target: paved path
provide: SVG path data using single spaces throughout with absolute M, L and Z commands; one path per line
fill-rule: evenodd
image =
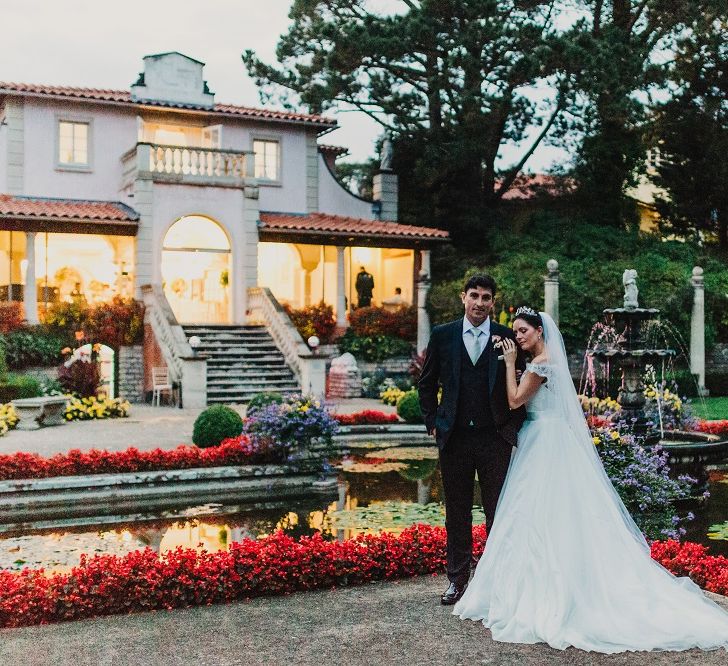
M 128 418 L 70 422 L 60 426 L 42 428 L 34 431 L 12 430 L 0 439 L 0 453 L 29 452 L 48 456 L 58 453 L 64 453 L 73 448 L 84 450 L 95 448 L 111 450 L 123 450 L 131 446 L 144 450 L 158 448 L 171 449 L 181 444 L 190 444 L 194 422 L 201 410 L 197 409 L 179 409 L 172 407 L 154 407 L 144 404 L 134 404 Z M 387 406 L 377 400 L 360 398 L 340 401 L 333 405 L 333 410 L 343 414 L 372 409 L 387 412 L 396 412 L 395 408 Z
M 662 666 L 667 664 L 724 665 L 728 659 L 726 651 L 666 653 L 629 653 L 607 656 L 574 650 L 558 651 L 543 645 L 529 646 L 494 642 L 480 623 L 458 620 L 436 601 L 445 584 L 444 577 L 422 577 L 395 583 L 379 583 L 357 588 L 297 594 L 211 607 L 110 617 L 86 621 L 0 631 L 0 663 L 15 666 L 121 666 L 147 664 L 155 666 L 293 665 L 298 666 L 375 666 L 393 664 L 398 666 L 491 664 L 501 666 L 534 664 Z M 722 605 L 728 609 L 728 600 L 721 598 Z

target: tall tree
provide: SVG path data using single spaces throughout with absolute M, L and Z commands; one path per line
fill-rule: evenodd
M 665 193 L 657 199 L 662 231 L 708 241 L 717 240 L 722 251 L 728 250 L 728 5 L 720 13 L 707 12 L 699 17 L 679 42 L 675 59 L 669 70 L 676 89 L 675 96 L 660 109 L 655 123 L 656 137 L 661 156 L 652 181 Z
M 396 12 L 376 12 L 368 0 L 295 0 L 290 13 L 292 24 L 277 46 L 278 65 L 266 65 L 249 50 L 242 55 L 246 66 L 263 90 L 264 99 L 274 95 L 290 103 L 299 101 L 318 112 L 340 103 L 367 113 L 393 135 L 403 190 L 413 187 L 426 202 L 419 210 L 436 224 L 452 229 L 459 218 L 479 218 L 485 208 L 498 202 L 536 148 L 554 128 L 554 124 L 566 102 L 566 84 L 557 76 L 560 45 L 554 25 L 555 1 L 519 0 L 400 0 Z M 499 170 L 496 165 L 505 143 L 521 145 L 521 151 L 508 167 Z M 547 81 L 555 92 L 549 100 L 539 99 L 532 86 Z
M 572 66 L 577 75 L 579 89 L 586 100 L 577 117 L 584 137 L 576 158 L 576 175 L 581 192 L 594 221 L 619 226 L 629 219 L 635 210 L 625 192 L 635 184 L 645 162 L 646 150 L 643 138 L 645 118 L 645 97 L 648 87 L 661 84 L 661 68 L 656 65 L 656 54 L 661 48 L 668 47 L 672 36 L 699 12 L 702 0 L 577 0 L 576 6 L 583 16 L 572 28 Z

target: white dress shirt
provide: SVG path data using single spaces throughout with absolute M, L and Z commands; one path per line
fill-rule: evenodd
M 481 353 L 485 348 L 489 340 L 490 334 L 490 318 L 486 318 L 484 322 L 478 327 L 473 326 L 466 316 L 463 319 L 463 341 L 469 355 L 472 359 L 476 338 L 474 333 L 471 333 L 471 329 L 476 329 L 480 331 L 480 336 L 479 340 Z

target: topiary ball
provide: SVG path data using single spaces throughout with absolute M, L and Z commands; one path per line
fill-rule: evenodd
M 249 415 L 260 409 L 272 404 L 281 404 L 283 401 L 283 397 L 280 393 L 274 392 L 262 392 L 253 396 L 249 402 L 248 402 L 246 414 Z
M 404 394 L 397 402 L 397 413 L 406 423 L 423 423 L 424 421 L 419 402 L 419 395 L 417 389 L 412 389 Z
M 202 448 L 217 446 L 225 439 L 240 435 L 243 428 L 243 422 L 241 416 L 232 408 L 222 405 L 214 405 L 202 411 L 194 422 L 192 439 L 194 444 Z

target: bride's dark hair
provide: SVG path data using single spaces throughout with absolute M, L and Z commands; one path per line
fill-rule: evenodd
M 539 313 L 531 308 L 526 306 L 518 307 L 513 320 L 522 319 L 535 328 L 543 327 L 543 322 Z

